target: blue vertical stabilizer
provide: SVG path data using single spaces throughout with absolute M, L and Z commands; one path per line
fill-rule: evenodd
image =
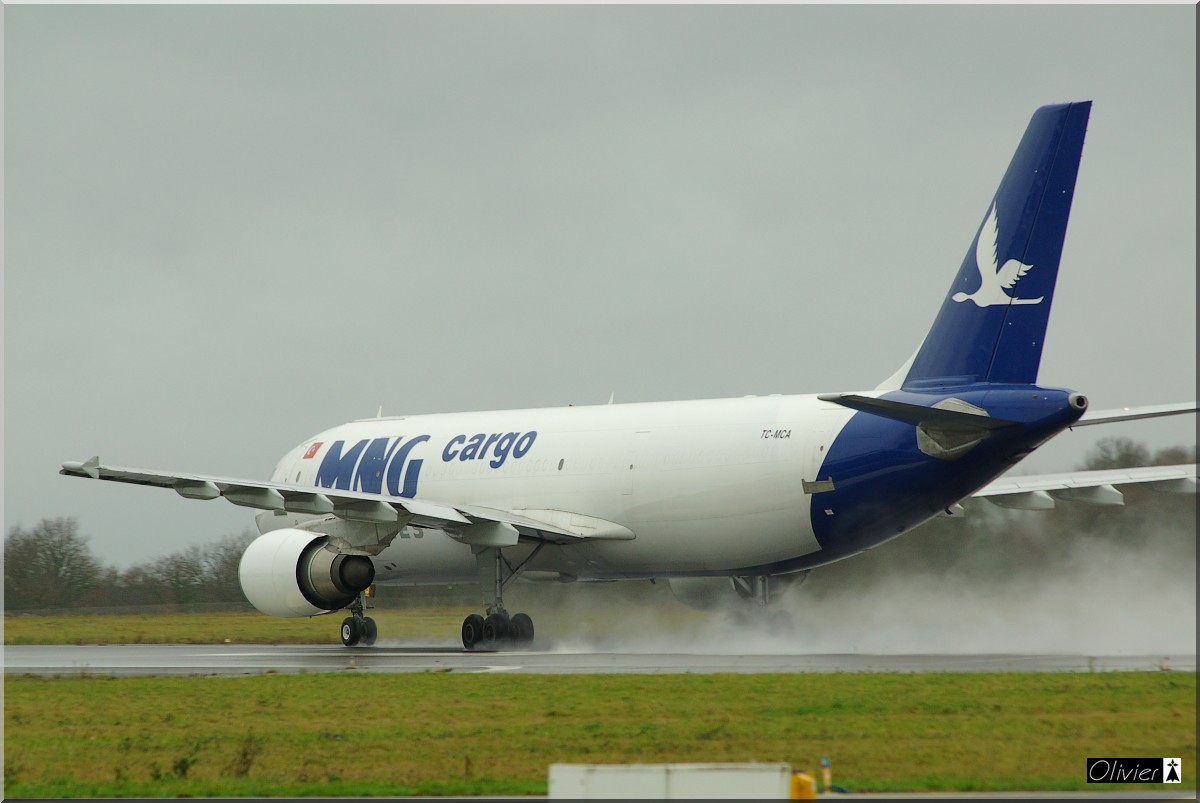
M 1035 112 L 932 327 L 914 360 L 902 386 L 909 390 L 981 383 L 1031 384 L 1036 381 L 1091 104 L 1091 101 L 1041 107 Z

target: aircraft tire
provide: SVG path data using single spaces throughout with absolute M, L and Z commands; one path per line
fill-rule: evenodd
M 511 618 L 510 625 L 510 635 L 515 644 L 522 646 L 528 645 L 532 643 L 534 639 L 534 626 L 531 617 L 523 613 L 518 613 Z
M 483 639 L 485 620 L 480 614 L 471 614 L 464 619 L 461 632 L 463 645 L 468 650 L 473 650 Z
M 483 633 L 483 643 L 488 647 L 494 647 L 507 638 L 511 632 L 511 626 L 509 618 L 502 614 L 491 614 L 484 620 Z
M 353 647 L 359 643 L 363 634 L 363 628 L 359 620 L 355 617 L 351 616 L 344 619 L 341 628 L 341 637 L 343 645 L 347 647 Z
M 378 636 L 378 627 L 376 622 L 373 618 L 367 617 L 362 619 L 362 627 L 361 644 L 368 646 L 374 645 Z

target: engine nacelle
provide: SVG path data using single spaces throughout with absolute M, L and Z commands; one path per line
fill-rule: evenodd
M 281 529 L 266 533 L 253 541 L 246 550 L 239 564 L 239 580 L 247 600 L 260 611 L 269 615 L 288 618 L 306 617 L 346 607 L 373 582 L 375 572 L 371 560 L 366 556 L 341 554 L 330 548 L 326 535 L 294 529 Z
M 671 591 L 677 600 L 688 607 L 705 611 L 739 608 L 756 603 L 756 584 L 765 578 L 749 576 L 717 577 L 672 578 L 668 580 Z M 801 584 L 807 577 L 808 571 L 767 577 L 767 602 L 774 602 L 784 593 Z

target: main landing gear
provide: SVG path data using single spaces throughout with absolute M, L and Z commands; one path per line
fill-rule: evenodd
M 375 643 L 378 635 L 378 629 L 374 618 L 364 617 L 364 597 L 361 593 L 349 607 L 352 615 L 344 619 L 341 626 L 341 638 L 344 646 L 351 647 L 358 645 L 370 646 Z
M 463 622 L 461 633 L 464 646 L 467 650 L 480 649 L 497 649 L 506 646 L 526 646 L 532 643 L 534 636 L 534 628 L 532 620 L 527 614 L 519 613 L 510 617 L 504 610 L 492 608 L 486 618 L 478 613 L 468 615 Z
M 730 578 L 734 589 L 740 598 L 751 605 L 748 609 L 734 611 L 731 616 L 731 624 L 740 629 L 747 627 L 764 630 L 775 636 L 785 636 L 795 629 L 791 614 L 784 610 L 771 607 L 771 602 L 783 591 L 795 585 L 799 585 L 807 576 L 807 572 L 790 578 L 778 588 L 772 588 L 772 575 L 734 576 Z
M 476 613 L 470 614 L 464 619 L 461 630 L 462 643 L 467 650 L 485 649 L 492 650 L 508 647 L 525 647 L 532 643 L 534 638 L 534 627 L 531 617 L 521 612 L 510 616 L 504 607 L 502 597 L 504 587 L 515 578 L 541 548 L 540 543 L 532 554 L 520 565 L 514 568 L 502 557 L 500 547 L 482 547 L 474 549 L 485 603 L 486 617 Z

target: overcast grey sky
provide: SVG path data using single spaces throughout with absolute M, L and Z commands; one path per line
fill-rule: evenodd
M 283 451 L 321 429 L 368 415 L 603 403 L 613 391 L 620 402 L 871 388 L 894 371 L 924 336 L 1035 107 L 1084 98 L 1094 102 L 1040 381 L 1086 392 L 1095 408 L 1188 400 L 1196 397 L 1195 6 L 919 7 L 6 6 L 5 10 L 5 527 L 75 515 L 102 559 L 121 566 L 215 539 L 252 524 L 252 512 L 220 502 L 194 503 L 165 492 L 58 477 L 58 464 L 99 454 L 106 463 L 264 478 Z M 1194 418 L 1068 432 L 1030 460 L 1031 470 L 1070 470 L 1101 434 L 1126 434 L 1156 447 L 1196 442 Z

